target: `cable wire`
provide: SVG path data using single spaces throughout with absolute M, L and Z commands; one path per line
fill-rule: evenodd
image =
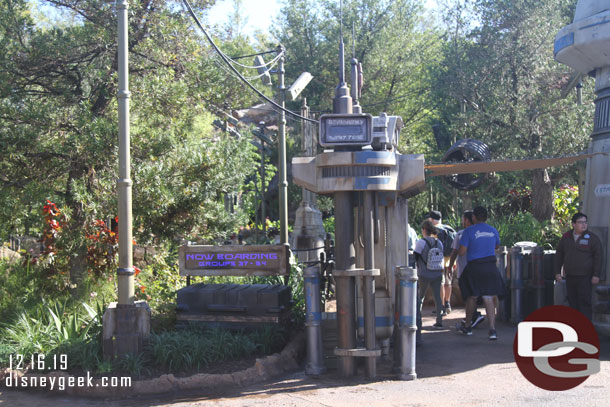
M 239 73 L 224 54 L 217 46 L 203 26 L 194 12 L 188 0 L 183 0 L 183 1 L 189 12 L 198 26 L 203 32 L 205 34 L 206 38 L 224 61 L 238 77 L 260 97 L 270 103 L 275 107 L 295 117 L 314 123 L 318 123 L 318 121 L 307 118 L 300 115 L 281 106 L 261 92 Z
M 230 57 L 230 59 L 234 60 L 246 58 L 254 56 L 264 55 L 266 54 L 275 53 L 278 51 L 276 50 L 268 50 L 270 51 L 265 51 L 253 54 L 248 55 L 236 56 Z
M 271 67 L 267 69 L 271 69 L 272 65 L 273 67 L 285 53 L 283 50 L 281 53 L 280 53 L 270 61 L 261 65 L 253 66 L 246 65 L 242 64 L 227 56 L 228 61 L 229 60 L 236 65 L 237 65 L 244 68 L 251 69 L 256 69 L 265 67 L 269 66 Z

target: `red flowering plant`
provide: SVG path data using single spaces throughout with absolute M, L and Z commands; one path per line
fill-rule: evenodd
M 62 241 L 66 230 L 67 219 L 65 214 L 61 211 L 55 203 L 47 199 L 42 208 L 43 220 L 42 236 L 40 240 L 42 244 L 42 248 L 39 256 L 32 252 L 30 256 L 26 257 L 25 262 L 32 264 L 38 264 L 42 267 L 40 276 L 43 278 L 43 292 L 47 290 L 60 291 L 69 287 L 69 271 L 68 273 L 66 258 L 58 254 L 63 245 Z
M 94 221 L 86 227 L 85 234 L 87 241 L 87 262 L 89 272 L 97 277 L 110 274 L 116 269 L 117 265 L 116 255 L 118 248 L 118 233 L 114 231 L 103 221 L 98 219 Z M 117 218 L 114 219 L 118 222 Z
M 44 223 L 42 240 L 43 246 L 43 250 L 42 255 L 49 256 L 49 255 L 54 256 L 57 252 L 56 243 L 65 225 L 65 217 L 58 208 L 57 205 L 49 200 L 46 200 L 46 203 L 43 207 Z
M 150 301 L 151 297 L 146 291 L 146 287 L 138 276 L 142 270 L 134 265 L 135 274 L 134 289 L 134 293 L 136 300 L 145 300 Z

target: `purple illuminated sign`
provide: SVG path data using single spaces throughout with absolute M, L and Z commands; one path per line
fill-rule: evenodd
M 180 250 L 180 275 L 275 275 L 287 273 L 289 256 L 287 246 L 281 245 L 261 245 L 257 246 L 183 246 Z
M 276 263 L 279 258 L 277 253 L 188 253 L 186 257 L 187 264 L 193 264 L 194 261 L 199 267 L 207 268 L 205 267 L 254 267 L 267 266 L 268 260 L 272 260 Z

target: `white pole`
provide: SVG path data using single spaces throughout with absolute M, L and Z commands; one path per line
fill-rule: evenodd
M 132 181 L 130 177 L 130 143 L 129 120 L 129 106 L 130 94 L 128 84 L 128 0 L 117 0 L 118 26 L 118 109 L 119 115 L 118 119 L 119 135 L 119 177 L 117 181 L 119 228 L 119 261 L 117 273 L 118 277 L 118 305 L 134 305 L 134 273 L 132 253 Z

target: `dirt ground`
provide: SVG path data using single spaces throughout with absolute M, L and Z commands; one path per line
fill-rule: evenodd
M 142 397 L 119 400 L 89 400 L 51 395 L 39 392 L 0 391 L 0 407 L 38 406 L 43 407 L 67 406 L 72 407 L 125 407 L 253 406 L 269 407 L 284 406 L 478 406 L 499 405 L 503 406 L 546 405 L 556 407 L 572 407 L 578 405 L 589 407 L 610 405 L 610 341 L 604 337 L 601 346 L 601 370 L 576 388 L 561 392 L 550 392 L 534 386 L 523 377 L 515 364 L 512 348 L 516 326 L 502 322 L 498 323 L 498 341 L 489 341 L 487 337 L 487 323 L 476 329 L 473 336 L 467 337 L 457 333 L 453 327 L 463 316 L 463 309 L 454 310 L 444 321 L 445 329 L 431 330 L 434 318 L 428 308 L 424 313 L 423 345 L 417 348 L 417 381 L 399 381 L 391 374 L 391 361 L 379 361 L 378 376 L 375 380 L 366 380 L 362 368 L 354 378 L 344 379 L 337 377 L 336 371 L 331 371 L 320 377 L 309 377 L 301 370 L 279 379 L 254 386 L 223 389 L 210 393 L 169 394 L 162 397 Z

